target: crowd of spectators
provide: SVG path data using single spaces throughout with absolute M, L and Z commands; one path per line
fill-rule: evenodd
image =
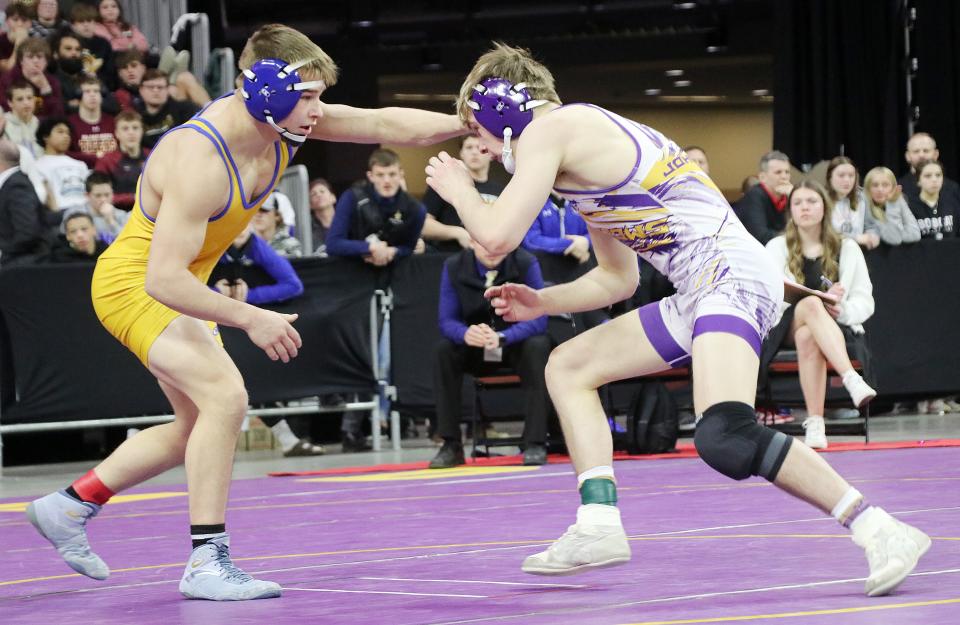
M 51 252 L 84 237 L 68 233 L 84 220 L 71 221 L 71 229 L 66 228 L 67 218 L 77 211 L 87 211 L 97 241 L 109 243 L 126 220 L 114 214 L 132 209 L 135 185 L 149 150 L 163 132 L 187 119 L 211 98 L 187 68 L 190 53 L 151 47 L 138 27 L 125 19 L 117 0 L 79 0 L 62 4 L 56 0 L 10 0 L 4 8 L 0 42 L 0 137 L 12 143 L 18 153 L 9 169 L 24 174 L 34 191 L 29 199 L 18 193 L 11 199 L 20 202 L 0 217 L 0 266 L 57 259 Z M 92 175 L 100 198 L 108 184 L 113 197 L 107 204 L 87 199 Z M 36 230 L 31 220 L 15 222 L 10 215 L 32 215 L 37 200 L 44 229 Z M 79 245 L 96 257 L 101 246 L 91 246 Z

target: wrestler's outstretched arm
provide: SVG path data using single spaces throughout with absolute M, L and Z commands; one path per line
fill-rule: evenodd
M 365 109 L 343 105 L 322 103 L 322 116 L 310 135 L 310 139 L 367 144 L 386 143 L 405 145 L 430 145 L 467 133 L 468 129 L 457 116 L 410 108 L 394 107 L 375 109 Z

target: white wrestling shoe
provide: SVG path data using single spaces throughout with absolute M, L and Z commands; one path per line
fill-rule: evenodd
M 896 519 L 880 508 L 876 507 L 868 507 L 854 522 L 851 528 L 853 541 L 865 549 L 870 571 L 870 574 L 865 583 L 865 592 L 870 597 L 886 595 L 895 589 L 910 573 L 916 566 L 919 559 L 931 547 L 931 539 L 922 531 Z
M 878 395 L 876 391 L 866 383 L 862 376 L 855 372 L 851 372 L 852 374 L 844 377 L 843 384 L 850 395 L 854 404 L 857 408 L 861 408 Z
M 631 552 L 624 529 L 620 526 L 591 525 L 579 523 L 570 526 L 564 534 L 544 551 L 527 557 L 520 568 L 526 573 L 540 575 L 569 575 L 592 569 L 614 566 L 628 562 L 631 557 Z
M 803 421 L 802 426 L 805 431 L 805 437 L 804 441 L 807 446 L 813 449 L 825 449 L 829 446 L 825 434 L 825 426 L 823 417 L 812 416 Z
M 273 582 L 257 580 L 233 564 L 229 554 L 229 535 L 224 535 L 197 547 L 191 554 L 179 586 L 180 592 L 189 599 L 202 599 L 218 601 L 234 601 L 281 597 L 281 587 Z
M 91 551 L 85 529 L 86 522 L 98 514 L 101 507 L 92 503 L 78 501 L 61 490 L 31 502 L 27 507 L 26 515 L 31 524 L 54 546 L 69 566 L 77 572 L 97 580 L 106 580 L 110 573 L 109 568 L 99 556 Z

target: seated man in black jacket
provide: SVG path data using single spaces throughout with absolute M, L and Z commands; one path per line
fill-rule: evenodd
M 733 207 L 735 212 L 748 231 L 761 243 L 765 245 L 771 239 L 782 234 L 786 224 L 787 198 L 792 189 L 790 161 L 786 154 L 775 150 L 764 154 L 760 161 L 758 176 L 760 183 L 747 190 L 744 196 L 734 203 Z
M 0 137 L 0 266 L 9 267 L 19 264 L 32 264 L 45 256 L 49 250 L 50 234 L 45 221 L 46 210 L 39 200 L 32 184 L 27 176 L 19 170 L 20 153 L 16 145 L 7 139 Z
M 492 255 L 474 241 L 471 247 L 447 259 L 441 276 L 438 318 L 443 338 L 437 348 L 434 369 L 434 391 L 437 405 L 438 433 L 444 440 L 443 446 L 430 464 L 430 468 L 446 468 L 465 463 L 460 428 L 462 407 L 461 392 L 464 371 L 476 375 L 489 374 L 507 364 L 520 376 L 525 398 L 525 416 L 523 461 L 525 465 L 540 465 L 546 462 L 545 445 L 550 404 L 544 376 L 544 371 L 552 345 L 547 333 L 547 316 L 511 324 L 495 314 L 484 293 L 487 288 L 508 282 L 525 284 L 537 290 L 544 286 L 537 258 L 520 248 L 508 254 Z
M 386 266 L 397 258 L 410 255 L 416 246 L 423 226 L 426 210 L 421 203 L 401 188 L 403 174 L 398 155 L 390 149 L 378 149 L 371 154 L 368 162 L 367 181 L 356 184 L 341 195 L 336 205 L 334 218 L 326 237 L 327 253 L 331 256 L 347 256 L 362 257 L 365 261 L 377 266 Z

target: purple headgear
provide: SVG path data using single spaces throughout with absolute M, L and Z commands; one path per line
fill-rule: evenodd
M 286 118 L 294 109 L 300 97 L 300 91 L 320 88 L 325 85 L 322 80 L 303 82 L 296 70 L 311 61 L 310 59 L 291 64 L 277 58 L 266 58 L 258 61 L 249 69 L 242 70 L 244 78 L 240 93 L 244 99 L 247 110 L 257 120 L 268 124 L 285 138 L 296 143 L 303 143 L 307 136 L 291 132 L 279 126 L 277 122 Z
M 532 109 L 548 101 L 532 99 L 524 83 L 514 84 L 507 79 L 496 77 L 489 77 L 473 87 L 473 92 L 466 104 L 471 108 L 478 123 L 495 136 L 503 137 L 504 146 L 501 160 L 508 172 L 513 173 L 514 164 L 510 144 L 511 137 L 518 137 L 529 123 L 534 119 Z

